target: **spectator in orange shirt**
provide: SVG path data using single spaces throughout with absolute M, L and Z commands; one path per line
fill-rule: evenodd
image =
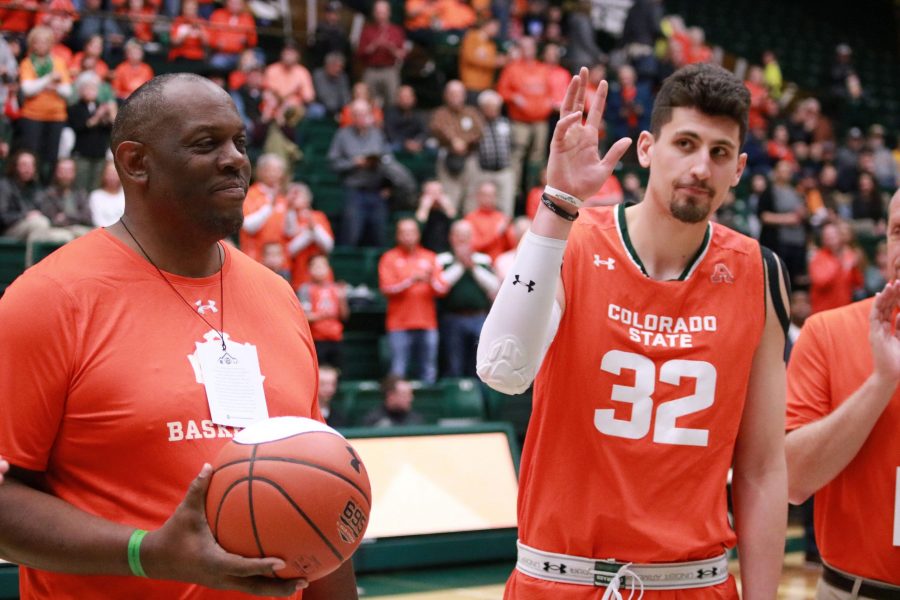
M 496 208 L 497 198 L 497 188 L 493 182 L 485 181 L 478 186 L 476 192 L 477 208 L 463 218 L 472 224 L 473 230 L 472 248 L 476 251 L 488 255 L 492 261 L 509 248 L 509 242 L 507 231 L 510 224 L 510 217 Z
M 545 64 L 536 59 L 536 44 L 534 38 L 524 37 L 517 42 L 521 58 L 509 62 L 501 72 L 497 90 L 505 101 L 512 126 L 512 154 L 511 161 L 517 186 L 521 184 L 523 171 L 529 164 L 533 166 L 543 165 L 546 161 L 548 142 L 548 118 L 552 111 L 552 91 L 548 82 L 548 70 Z
M 215 10 L 210 17 L 211 33 L 210 46 L 214 54 L 209 58 L 210 66 L 219 71 L 225 72 L 234 69 L 243 50 L 257 47 L 257 34 L 255 21 L 251 13 L 245 6 L 243 0 L 226 0 L 225 7 Z
M 315 100 L 315 92 L 311 75 L 307 68 L 299 63 L 300 55 L 299 49 L 295 43 L 287 41 L 280 52 L 280 60 L 268 66 L 265 71 L 264 86 L 275 103 L 274 112 L 276 121 L 291 126 L 296 126 L 306 113 L 306 107 Z
M 28 35 L 28 55 L 19 66 L 21 89 L 24 99 L 21 109 L 21 116 L 18 120 L 21 147 L 35 154 L 41 167 L 40 180 L 48 181 L 55 167 L 59 152 L 59 141 L 67 119 L 66 99 L 71 96 L 72 88 L 67 66 L 63 60 L 51 55 L 51 49 L 54 39 L 53 32 L 47 27 L 37 26 Z
M 319 363 L 331 365 L 339 369 L 342 364 L 342 346 L 344 322 L 348 319 L 350 312 L 347 300 L 347 284 L 343 282 L 335 282 L 327 256 L 320 254 L 308 258 L 309 280 L 297 288 L 297 294 L 308 320 Z
M 312 209 L 312 192 L 305 183 L 293 183 L 288 186 L 286 194 L 288 209 L 285 224 L 285 231 L 288 252 L 292 266 L 291 273 L 292 287 L 296 290 L 309 279 L 309 262 L 314 256 L 329 254 L 334 246 L 334 236 L 328 217 L 321 211 Z
M 543 61 L 547 69 L 547 77 L 550 93 L 552 110 L 551 114 L 551 118 L 558 118 L 558 113 L 564 99 L 566 90 L 572 78 L 571 73 L 564 67 L 560 63 L 560 47 L 556 44 L 550 44 L 545 45 L 542 56 Z M 554 130 L 554 123 L 551 121 L 549 129 Z
M 262 247 L 269 242 L 284 243 L 285 219 L 287 208 L 287 201 L 283 193 L 286 164 L 283 158 L 276 154 L 268 154 L 260 155 L 256 165 L 256 181 L 249 187 L 243 208 L 244 219 L 240 232 L 240 247 L 243 252 L 255 260 L 260 262 L 262 255 Z
M 821 229 L 821 245 L 815 252 L 809 262 L 810 291 L 812 314 L 850 304 L 853 300 L 855 290 L 862 287 L 863 279 L 860 267 L 860 257 L 858 251 L 847 244 L 838 224 L 829 221 Z
M 759 127 L 768 128 L 769 119 L 778 114 L 778 106 L 771 98 L 764 79 L 764 72 L 761 66 L 756 65 L 752 65 L 748 71 L 747 79 L 743 82 L 751 94 L 751 100 L 750 109 L 748 117 L 748 128 L 753 129 Z
M 502 68 L 506 63 L 506 56 L 499 52 L 495 40 L 499 31 L 499 21 L 495 18 L 489 18 L 484 20 L 476 27 L 470 29 L 463 38 L 459 53 L 459 72 L 460 78 L 467 91 L 467 99 L 469 104 L 474 104 L 480 92 L 493 87 L 498 69 Z
M 143 62 L 144 52 L 141 43 L 132 39 L 125 44 L 125 54 L 126 60 L 117 66 L 113 73 L 112 88 L 118 100 L 124 100 L 141 85 L 153 78 L 154 74 L 153 70 L 147 63 Z
M 378 127 L 382 127 L 384 122 L 384 110 L 374 102 L 369 85 L 362 81 L 358 81 L 352 86 L 351 93 L 351 101 L 342 108 L 338 119 L 340 128 L 350 126 L 353 122 L 352 106 L 356 100 L 363 100 L 369 105 L 372 113 L 373 124 Z
M 391 354 L 390 374 L 405 378 L 414 356 L 418 363 L 418 378 L 425 383 L 434 383 L 437 377 L 438 330 L 436 310 L 436 298 L 445 295 L 448 289 L 435 254 L 419 245 L 420 234 L 417 222 L 409 217 L 397 222 L 396 236 L 397 246 L 387 251 L 379 261 L 379 288 L 387 298 L 386 328 Z
M 170 30 L 170 50 L 168 56 L 169 62 L 175 62 L 186 70 L 198 70 L 204 64 L 210 40 L 209 23 L 198 14 L 198 0 L 182 0 L 181 15 L 173 20 Z
M 390 3 L 386 0 L 379 0 L 374 3 L 372 14 L 373 22 L 365 24 L 361 33 L 357 50 L 357 62 L 363 69 L 362 80 L 368 84 L 378 105 L 384 107 L 394 100 L 400 81 L 400 70 L 406 54 L 406 36 L 404 30 L 390 21 L 391 15 Z
M 145 44 L 153 42 L 154 38 L 153 23 L 157 16 L 157 8 L 150 3 L 143 0 L 128 0 L 127 7 L 125 14 L 126 19 L 122 23 L 123 29 L 126 36 L 134 38 Z
M 39 7 L 39 0 L 10 0 L 4 3 L 4 7 L 0 9 L 0 30 L 5 31 L 13 32 L 24 35 L 34 27 L 36 17 L 36 13 Z
M 70 77 L 74 79 L 85 70 L 93 70 L 101 80 L 106 80 L 109 75 L 109 68 L 106 62 L 102 58 L 104 46 L 104 40 L 103 36 L 98 34 L 90 37 L 84 46 L 82 51 L 75 54 L 69 64 Z

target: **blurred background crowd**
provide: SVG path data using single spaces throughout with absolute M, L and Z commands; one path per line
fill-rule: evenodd
M 231 94 L 247 127 L 254 177 L 245 205 L 245 222 L 234 244 L 288 280 L 308 313 L 321 361 L 336 378 L 333 418 L 347 424 L 406 421 L 411 400 L 373 416 L 349 409 L 348 398 L 387 375 L 385 398 L 411 379 L 420 391 L 462 381 L 473 387 L 475 345 L 482 323 L 540 199 L 549 142 L 567 83 L 581 65 L 590 69 L 588 103 L 601 79 L 611 83 L 599 148 L 647 129 L 655 93 L 666 76 L 685 64 L 716 61 L 743 78 L 752 98 L 745 175 L 715 216 L 718 223 L 759 239 L 785 259 L 793 284 L 793 338 L 809 314 L 873 294 L 884 285 L 886 201 L 900 183 L 900 35 L 900 8 L 892 1 L 874 1 L 862 12 L 838 2 L 670 0 L 323 0 L 17 0 L 0 2 L 0 161 L 0 287 L 59 245 L 119 219 L 125 202 L 107 145 L 118 104 L 156 73 L 191 70 L 212 78 Z M 589 205 L 641 202 L 646 176 L 630 153 Z M 522 434 L 527 418 L 527 398 L 519 411 Z

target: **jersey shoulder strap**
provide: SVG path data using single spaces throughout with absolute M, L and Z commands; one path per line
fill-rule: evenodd
M 779 273 L 786 289 L 788 297 L 790 297 L 791 291 L 791 284 L 787 269 L 783 261 L 777 254 L 767 247 L 760 245 L 761 252 L 767 279 L 767 284 L 775 311 L 785 335 L 787 334 L 790 323 L 789 313 L 787 307 L 785 307 L 781 293 L 779 282 Z

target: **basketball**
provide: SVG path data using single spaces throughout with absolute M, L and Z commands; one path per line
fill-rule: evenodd
M 320 422 L 300 417 L 279 417 L 257 422 L 241 431 L 223 447 L 212 465 L 214 469 L 206 499 L 207 518 L 213 534 L 224 550 L 247 557 L 279 557 L 288 565 L 275 575 L 284 578 L 301 577 L 311 581 L 326 576 L 351 557 L 363 538 L 371 506 L 370 484 L 365 468 L 350 444 L 340 433 Z

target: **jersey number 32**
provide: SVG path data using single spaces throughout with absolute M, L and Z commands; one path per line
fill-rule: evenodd
M 627 420 L 615 418 L 616 409 L 596 409 L 594 415 L 594 424 L 597 430 L 607 435 L 631 439 L 643 439 L 650 431 L 654 406 L 652 398 L 657 383 L 657 371 L 655 363 L 647 357 L 639 354 L 612 349 L 604 355 L 600 367 L 604 371 L 618 376 L 624 370 L 631 370 L 635 373 L 634 386 L 613 385 L 611 396 L 612 401 L 632 404 L 631 418 Z M 678 386 L 683 378 L 692 378 L 696 380 L 695 394 L 660 403 L 656 410 L 655 424 L 653 428 L 653 441 L 657 443 L 706 447 L 708 443 L 708 429 L 676 427 L 676 419 L 708 408 L 714 404 L 717 374 L 715 367 L 707 361 L 683 360 L 671 360 L 662 364 L 659 370 L 658 381 Z

